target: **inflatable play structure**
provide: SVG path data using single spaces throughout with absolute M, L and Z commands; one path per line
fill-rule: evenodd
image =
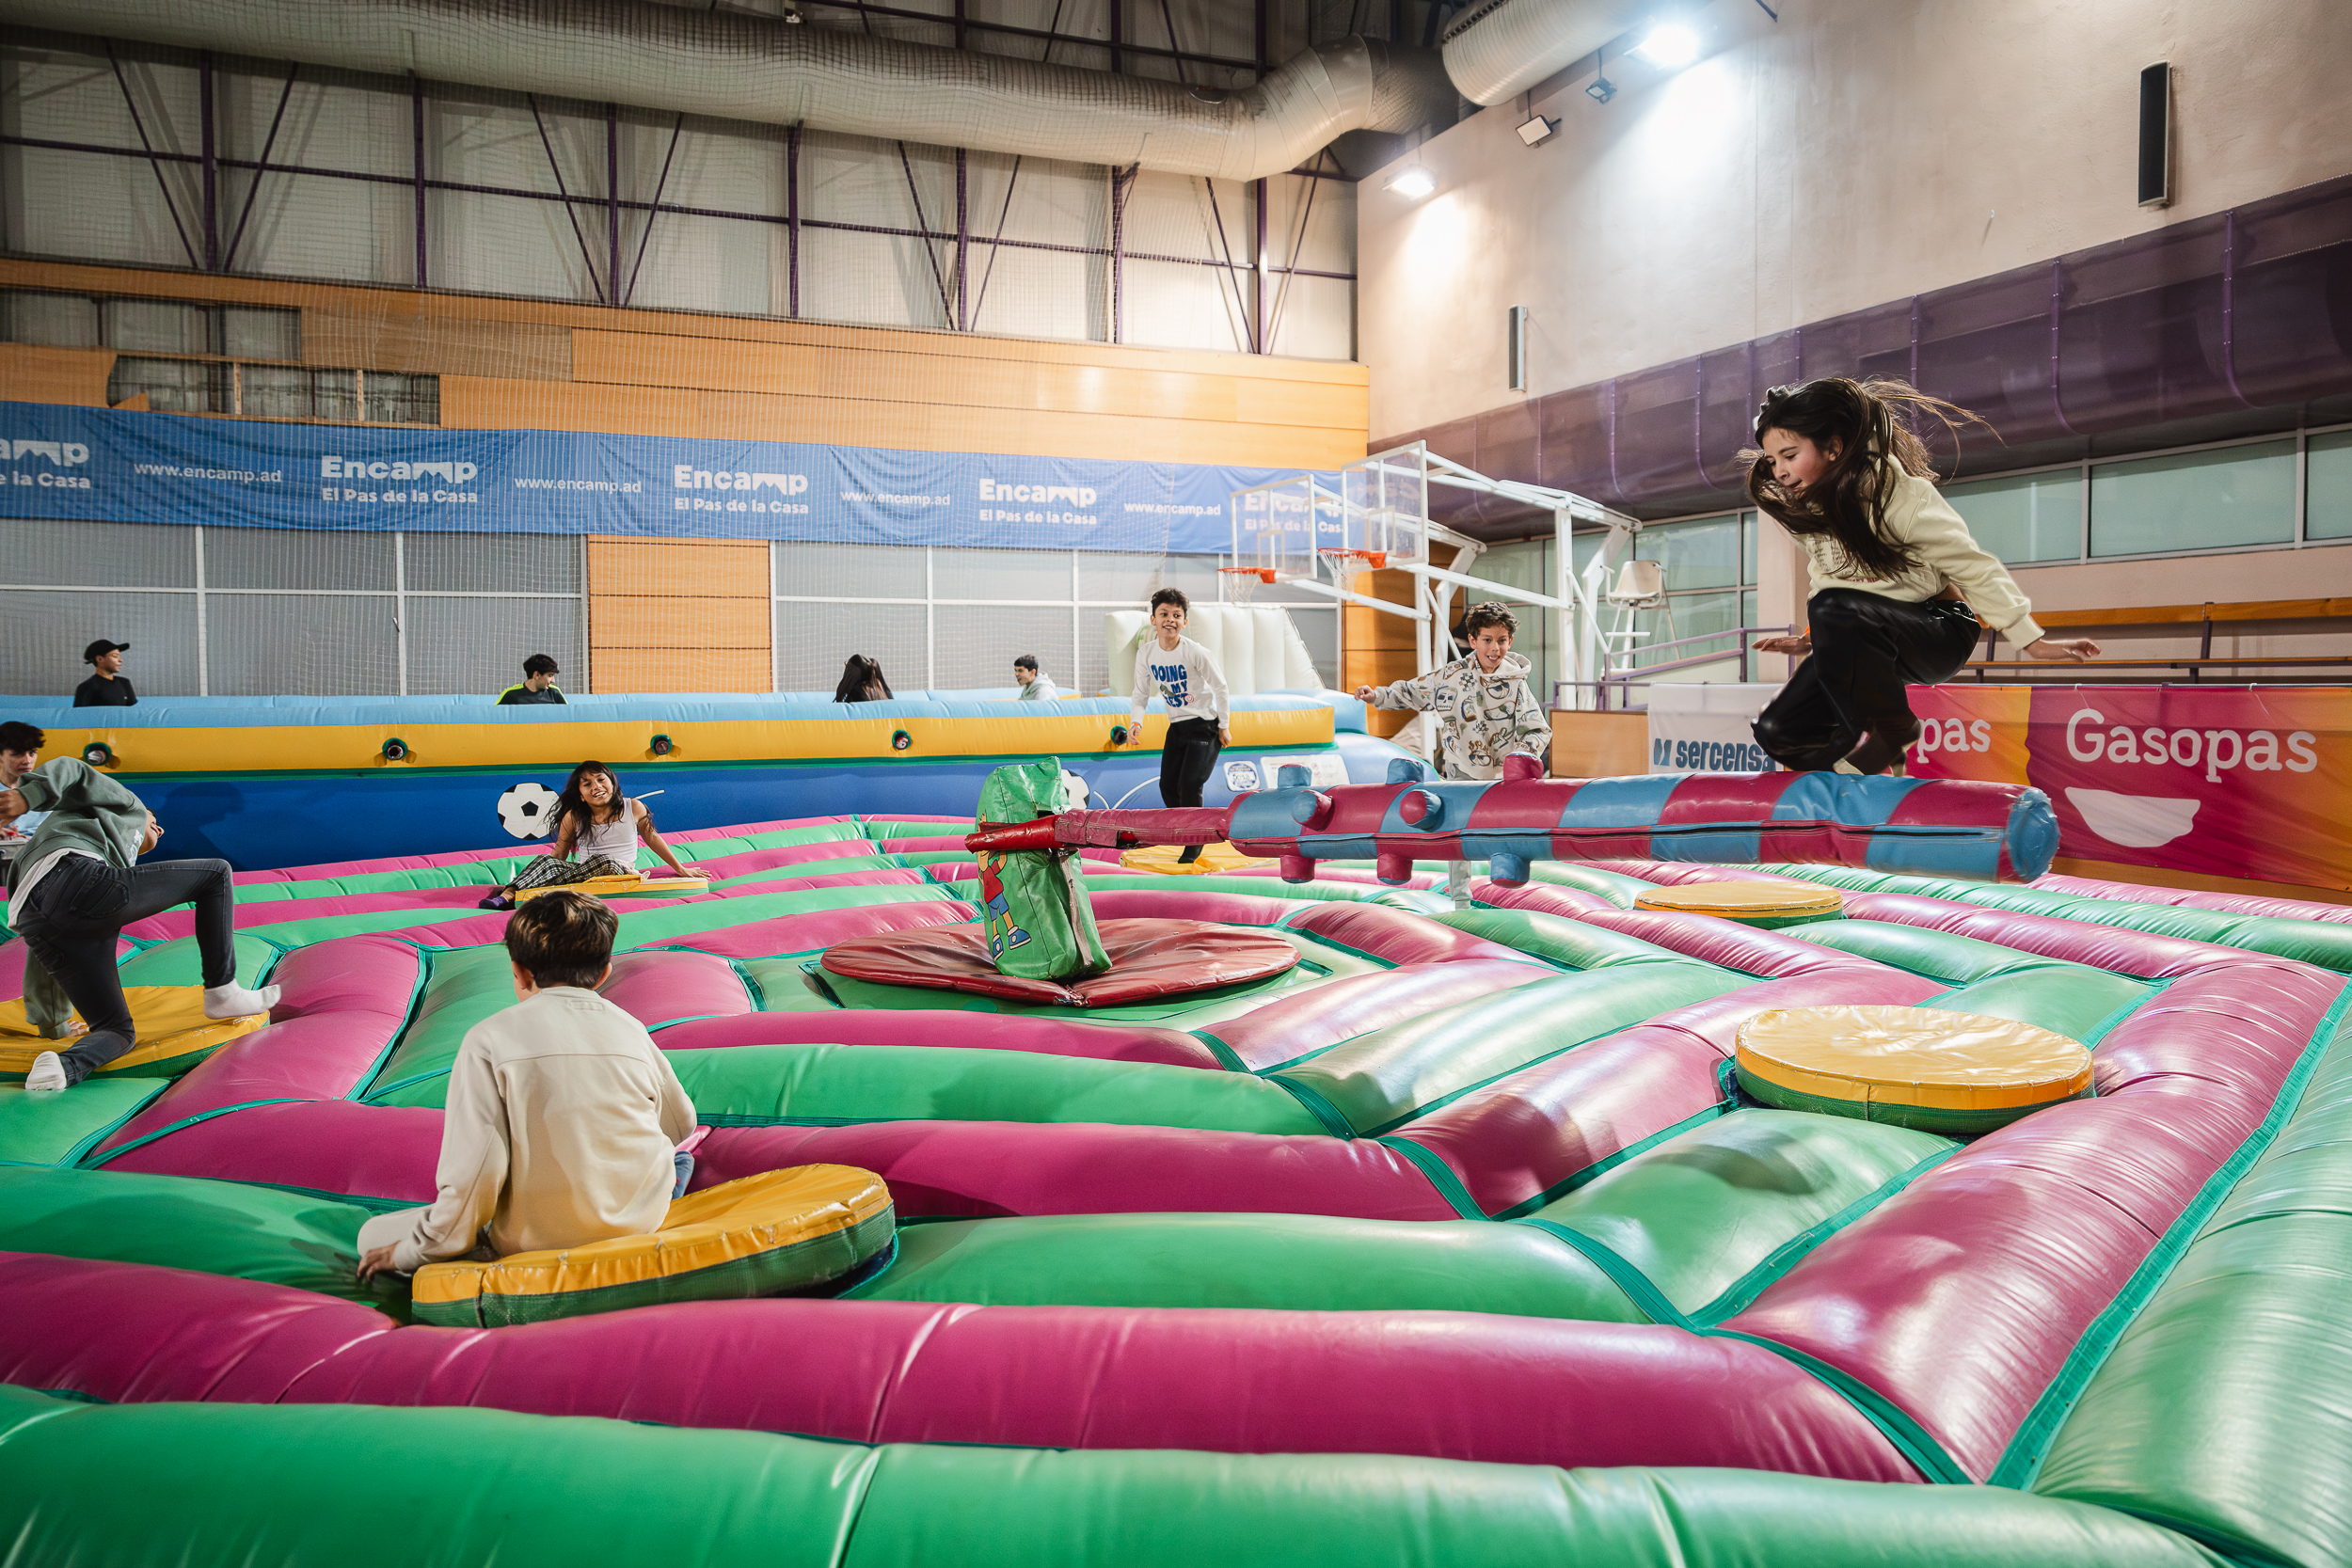
M 242 971 L 284 988 L 266 1025 L 167 1047 L 54 1096 L 0 1086 L 0 1533 L 20 1561 L 175 1564 L 805 1560 L 828 1564 L 2341 1564 L 2352 1504 L 2352 1354 L 2343 1332 L 2352 1208 L 2352 927 L 2342 911 L 2048 879 L 2028 886 L 1874 868 L 1877 839 L 1834 864 L 1704 864 L 1676 833 L 1620 836 L 1617 860 L 1530 861 L 1518 886 L 1477 876 L 1457 911 L 1439 859 L 1398 866 L 1388 847 L 1181 878 L 1123 872 L 1116 845 L 1067 848 L 1114 976 L 1120 923 L 1186 922 L 1283 960 L 1200 988 L 1095 1000 L 913 984 L 840 958 L 912 935 L 1007 955 L 971 816 L 805 816 L 674 832 L 708 892 L 619 901 L 620 950 L 605 994 L 654 1030 L 709 1131 L 657 1246 L 356 1284 L 354 1240 L 365 1217 L 431 1197 L 446 1075 L 466 1030 L 511 1000 L 501 915 L 473 907 L 518 863 L 498 849 L 245 871 L 238 879 Z M 1979 1121 L 1872 1114 L 1923 1039 L 2011 1098 Z M 158 1031 L 198 977 L 187 910 L 126 930 L 122 977 Z M 1737 882 L 1712 908 L 1811 911 L 1777 929 L 1647 900 Z M 1058 771 L 991 807 L 1069 818 Z M 643 1288 L 675 1249 L 678 1277 L 755 1278 L 757 1290 Z M 1787 856 L 1751 800 L 1729 837 Z M 1071 936 L 1056 987 L 1096 963 L 1066 902 Z M 0 997 L 19 989 L 23 942 L 0 942 Z M 0 1073 L 21 1074 L 37 1041 L 4 1036 Z
M 1136 748 L 1119 749 L 1132 712 L 1124 697 L 1020 703 L 1011 689 L 903 692 L 898 701 L 837 705 L 826 694 L 572 696 L 567 706 L 493 706 L 488 699 L 154 698 L 130 708 L 73 709 L 51 698 L 0 702 L 8 716 L 43 728 L 50 755 L 80 755 L 134 788 L 167 825 L 173 856 L 216 856 L 251 870 L 358 858 L 529 846 L 552 834 L 552 805 L 567 773 L 582 759 L 607 762 L 631 795 L 663 794 L 653 807 L 664 832 L 801 814 L 972 812 L 990 771 L 1009 760 L 1056 753 L 1099 801 L 1155 804 L 1165 704 L 1152 698 Z M 1303 689 L 1234 697 L 1232 741 L 1209 779 L 1203 799 L 1217 805 L 1265 785 L 1281 765 L 1308 767 L 1316 784 L 1378 781 L 1403 751 L 1365 733 L 1363 705 L 1341 692 Z

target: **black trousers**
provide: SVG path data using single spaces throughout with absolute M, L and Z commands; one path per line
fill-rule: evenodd
M 1907 603 L 1857 590 L 1831 589 L 1813 594 L 1808 607 L 1812 652 L 1753 724 L 1759 748 L 1782 766 L 1797 770 L 1828 770 L 1853 750 L 1867 732 L 1893 748 L 1907 745 L 1920 727 L 1908 704 L 1906 684 L 1938 684 L 1950 678 L 1966 661 L 1981 632 L 1970 607 L 1954 599 Z
M 60 1055 L 69 1082 L 78 1082 L 133 1048 L 136 1035 L 117 969 L 115 944 L 122 927 L 192 900 L 197 906 L 196 930 L 205 987 L 228 985 L 236 979 L 230 868 L 224 860 L 198 860 L 158 863 L 123 870 L 85 856 L 70 855 L 53 864 L 35 888 L 19 927 L 30 954 L 57 983 L 87 1026 L 87 1033 Z
M 1203 790 L 1221 748 L 1218 727 L 1213 720 L 1188 719 L 1170 725 L 1162 751 L 1161 793 L 1164 805 L 1196 807 L 1202 803 Z

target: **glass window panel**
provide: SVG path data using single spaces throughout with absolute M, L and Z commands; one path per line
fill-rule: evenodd
M 556 683 L 567 691 L 581 691 L 576 673 L 582 669 L 578 600 L 413 597 L 406 602 L 407 626 L 408 691 L 412 695 L 479 693 L 487 700 L 522 678 L 521 664 L 531 654 L 545 653 L 555 658 L 561 671 Z
M 925 593 L 925 550 L 918 546 L 883 546 L 795 542 L 775 544 L 772 553 L 774 591 L 780 595 L 921 600 Z M 778 687 L 780 690 L 799 689 L 789 685 Z
M 918 605 L 885 605 L 780 603 L 775 608 L 776 689 L 781 692 L 820 692 L 829 697 L 838 685 L 847 659 L 853 652 L 879 661 L 894 691 L 914 692 L 926 689 L 928 662 L 925 607 Z
M 1735 515 L 1647 528 L 1637 537 L 1635 558 L 1661 562 L 1669 590 L 1735 586 L 1741 580 L 1739 524 Z
M 81 295 L 23 292 L 0 294 L 0 337 L 14 342 L 67 347 L 95 347 L 100 345 L 98 309 L 95 300 Z
M 2080 553 L 2082 483 L 2079 469 L 2071 468 L 2042 473 L 2001 477 L 1945 486 L 1945 496 L 1963 518 L 1977 543 L 2007 563 L 2076 560 Z
M 217 695 L 387 695 L 398 691 L 396 603 L 390 596 L 368 597 L 335 594 L 278 594 L 246 597 L 207 595 L 206 637 L 211 691 Z M 214 534 L 207 531 L 208 571 Z
M 1327 688 L 1338 679 L 1338 613 L 1335 606 L 1332 610 L 1292 608 L 1289 617 L 1298 632 L 1317 673 L 1318 681 Z
M 2091 478 L 2091 554 L 2104 556 L 2285 543 L 2294 539 L 2295 441 L 2284 440 L 2096 466 Z
M 2306 499 L 2306 537 L 2313 539 L 2352 537 L 2352 430 L 2310 437 L 2307 446 Z
M 316 417 L 323 420 L 358 422 L 360 418 L 358 401 L 358 379 L 356 372 L 345 370 L 322 370 L 314 372 L 313 387 L 313 404 Z
M 1067 604 L 1071 596 L 1072 562 L 1069 551 L 964 549 L 939 549 L 933 554 L 933 592 L 939 599 L 1050 600 Z
M 370 590 L 389 593 L 394 587 L 394 542 L 391 533 L 334 532 L 288 529 L 212 527 L 205 532 L 205 577 L 207 589 L 257 589 L 334 591 Z
M 940 690 L 1009 689 L 1012 687 L 1011 661 L 1020 653 L 1035 654 L 1044 671 L 1060 684 L 1070 677 L 1073 638 L 1073 611 L 1063 607 L 942 605 L 934 611 L 937 644 L 932 689 Z
M 1132 601 L 1140 606 L 1153 590 L 1163 557 L 1157 555 L 1079 551 L 1079 582 L 1081 598 L 1088 601 Z
M 435 375 L 368 371 L 364 376 L 365 420 L 369 422 L 438 424 L 438 378 Z
M 116 405 L 145 393 L 152 411 L 187 413 L 228 412 L 227 366 L 210 362 L 119 357 L 109 377 L 108 402 Z
M 131 644 L 123 673 L 143 699 L 198 692 L 197 609 L 195 594 L 122 592 L 103 594 L 61 593 L 46 589 L 0 591 L 0 692 L 63 700 L 91 671 L 79 656 L 89 642 L 101 637 Z
M 1757 582 L 1757 553 L 1760 518 L 1757 513 L 1752 510 L 1740 513 L 1741 536 L 1742 568 L 1741 582 L 1752 584 Z
M 291 361 L 300 360 L 300 312 L 295 310 L 230 306 L 219 309 L 220 352 L 234 356 L 271 360 Z
M 215 352 L 210 311 L 203 306 L 169 301 L 125 299 L 108 299 L 103 305 L 104 345 L 130 352 L 175 354 L 204 354 Z
M 241 367 L 241 413 L 246 417 L 305 419 L 312 417 L 312 372 L 297 366 L 267 365 L 246 365 Z
M 7 521 L 8 562 L 0 567 L 0 580 L 27 587 L 195 587 L 195 527 L 73 520 Z M 77 650 L 92 639 L 87 636 L 74 645 Z
M 579 594 L 580 558 L 580 540 L 566 535 L 430 533 L 408 532 L 404 537 L 403 582 L 409 594 L 455 593 Z

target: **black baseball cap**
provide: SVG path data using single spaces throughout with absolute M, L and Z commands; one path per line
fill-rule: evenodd
M 116 651 L 129 649 L 131 645 L 124 642 L 116 642 L 102 639 L 91 642 L 86 649 L 84 657 L 86 662 L 90 662 L 104 654 Z

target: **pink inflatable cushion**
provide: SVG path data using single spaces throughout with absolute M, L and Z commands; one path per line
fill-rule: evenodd
M 716 1128 L 697 1151 L 696 1188 L 774 1168 L 814 1163 L 850 1164 L 884 1177 L 902 1218 L 1116 1212 L 1202 1212 L 1316 1213 L 1370 1219 L 1446 1220 L 1460 1217 L 1409 1158 L 1375 1141 L 1124 1125 L 923 1120 L 806 1128 Z
M 2050 874 L 2028 885 L 2040 891 L 2158 905 L 2204 909 L 2219 911 L 2352 924 L 2352 907 L 2275 896 L 2184 890 Z
M 312 864 L 238 873 L 233 879 L 239 883 L 317 879 L 386 871 L 456 865 L 542 851 L 544 842 L 518 842 L 499 847 Z M 826 816 L 759 822 L 665 832 L 665 840 L 676 844 L 745 836 L 851 821 L 847 816 Z
M 1516 962 L 1547 971 L 1553 967 L 1518 950 L 1388 906 L 1368 903 L 1334 901 L 1316 904 L 1289 920 L 1288 927 L 1392 965 L 1472 959 Z
M 1869 971 L 1832 971 L 1762 983 L 1667 1013 L 1488 1083 L 1400 1127 L 1383 1142 L 1409 1141 L 1444 1164 L 1481 1213 L 1499 1214 L 1536 1199 L 1598 1164 L 1724 1102 L 1720 1068 L 1733 1053 L 1739 1026 L 1767 1008 L 1852 1003 L 1915 1003 L 1945 989 L 1937 983 L 1875 966 Z
M 240 903 L 232 909 L 232 922 L 239 930 L 356 914 L 415 911 L 421 920 L 444 911 L 474 910 L 489 889 L 485 885 L 400 890 L 326 895 L 314 898 Z M 179 907 L 122 927 L 125 936 L 151 942 L 193 936 L 196 915 L 193 907 Z
M 1574 917 L 1593 925 L 1630 935 L 1682 954 L 1740 972 L 1775 979 L 1856 969 L 1883 970 L 1888 966 L 1774 931 L 1758 929 L 1732 921 L 1698 914 L 1623 910 L 1610 907 L 1579 911 Z
M 1200 1033 L 1213 1037 L 1229 1049 L 1248 1071 L 1264 1072 L 1375 1029 L 1385 1028 L 1421 1015 L 1548 977 L 1546 969 L 1521 961 L 1470 958 L 1442 962 L 1403 964 L 1387 972 L 1343 977 L 1203 1027 Z
M 2126 942 L 2115 967 L 2144 974 L 2185 968 L 2161 999 L 2138 1009 L 2099 1042 L 2099 1097 L 2053 1107 L 1979 1139 L 1816 1249 L 1728 1324 L 1816 1355 L 1881 1391 L 1919 1420 L 1972 1477 L 1984 1478 L 2080 1339 L 2215 1172 L 2254 1133 L 2343 989 L 2343 977 L 2296 963 L 2032 916 L 2009 915 L 2026 950 L 2103 948 L 2110 938 L 2131 937 L 2149 950 L 2135 964 Z M 2189 946 L 2224 957 L 2183 959 Z
M 600 995 L 650 1028 L 685 1019 L 728 1016 L 751 1012 L 754 1005 L 744 982 L 725 958 L 698 951 L 650 949 L 619 954 L 613 958 L 612 976 L 600 990 Z
M 1471 882 L 1471 895 L 1477 903 L 1497 908 L 1511 908 L 1574 917 L 1592 910 L 1613 910 L 1619 907 L 1598 895 L 1579 889 L 1532 881 L 1517 887 L 1505 887 L 1484 878 Z
M 1006 1050 L 1107 1060 L 1149 1062 L 1215 1070 L 1223 1066 L 1214 1051 L 1192 1035 L 1171 1029 L 1104 1024 L 1017 1015 L 916 1009 L 752 1012 L 678 1023 L 660 1031 L 656 1040 L 667 1051 L 789 1043 L 826 1043 Z
M 1024 1002 L 1081 1007 L 1108 1006 L 1245 983 L 1281 974 L 1299 963 L 1298 949 L 1280 938 L 1193 921 L 1125 919 L 1099 921 L 1102 944 L 1111 963 L 1104 973 L 1067 983 L 1001 974 L 990 956 L 984 930 L 977 922 L 854 939 L 828 947 L 821 961 L 828 972 L 872 983 L 949 990 Z
M 788 1300 L 678 1305 L 492 1331 L 411 1327 L 357 1341 L 295 1378 L 285 1402 L 485 1405 L 552 1415 L 590 1415 L 661 1425 L 778 1431 L 856 1443 L 925 1442 L 1041 1448 L 1173 1448 L 1232 1452 L 1389 1452 L 1518 1464 L 1729 1465 L 1895 1482 L 1917 1479 L 1885 1438 L 1835 1394 L 1763 1347 L 1661 1328 L 1443 1312 L 1309 1312 L 957 1306 Z
M 442 1137 L 443 1112 L 432 1108 L 373 1106 L 340 1098 L 250 1104 L 176 1126 L 159 1137 L 103 1160 L 106 1169 L 213 1179 L 298 1189 L 398 1207 L 431 1203 L 436 1196 L 436 1171 Z
M 11 1328 L 0 1340 L 0 1384 L 72 1393 L 111 1402 L 212 1401 L 274 1402 L 300 1374 L 359 1340 L 394 1330 L 393 1321 L 370 1307 L 285 1286 L 144 1265 L 0 1251 L 0 1316 Z

